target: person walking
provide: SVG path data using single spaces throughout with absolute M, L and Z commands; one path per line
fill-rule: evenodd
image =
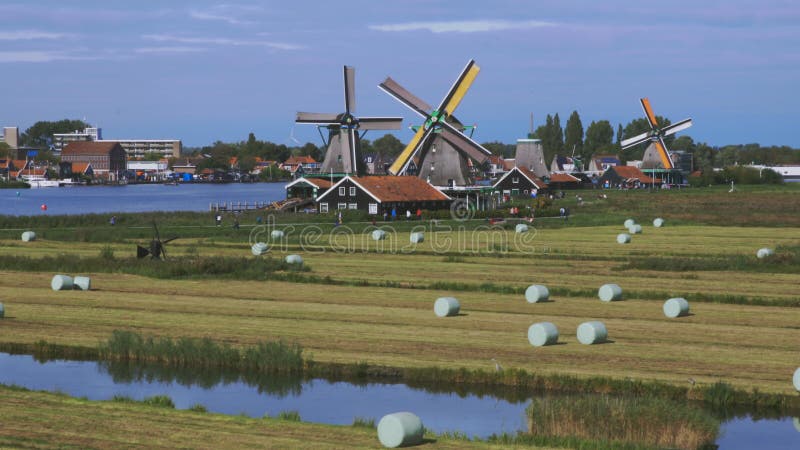
M 416 212 L 416 217 L 418 221 L 421 221 L 422 219 L 422 212 L 420 208 L 418 208 Z
M 411 218 L 411 211 L 407 209 L 406 214 L 406 219 L 408 222 Z
M 391 220 L 394 221 L 395 221 L 397 216 L 397 212 L 395 207 L 393 207 L 391 211 Z

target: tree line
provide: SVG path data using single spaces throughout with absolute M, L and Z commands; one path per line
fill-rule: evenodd
M 545 161 L 548 166 L 555 155 L 574 156 L 580 159 L 586 168 L 592 156 L 599 154 L 616 154 L 623 162 L 642 159 L 645 148 L 644 144 L 622 151 L 620 141 L 651 130 L 645 118 L 634 119 L 625 125 L 617 124 L 616 131 L 608 120 L 593 121 L 584 129 L 583 123 L 577 111 L 573 111 L 563 127 L 558 113 L 546 116 L 545 123 L 535 129 L 528 137 L 541 139 L 544 152 Z M 193 157 L 200 168 L 229 169 L 231 158 L 236 157 L 241 170 L 250 170 L 255 166 L 257 158 L 267 161 L 283 162 L 291 156 L 310 156 L 319 162 L 324 158 L 325 146 L 308 143 L 290 146 L 257 139 L 254 133 L 250 133 L 245 141 L 229 143 L 218 141 L 208 146 L 198 147 L 184 147 L 183 157 Z M 672 150 L 684 150 L 693 154 L 695 170 L 707 171 L 714 167 L 724 167 L 732 165 L 757 164 L 769 165 L 800 164 L 800 150 L 785 146 L 773 146 L 763 147 L 758 144 L 730 145 L 714 147 L 704 142 L 695 142 L 687 133 L 677 137 L 673 135 L 665 137 L 666 146 Z M 64 119 L 55 122 L 41 121 L 28 128 L 20 137 L 22 146 L 41 149 L 37 160 L 56 160 L 49 151 L 55 133 L 68 133 L 89 127 L 84 121 Z M 375 154 L 385 158 L 396 157 L 406 145 L 391 133 L 373 140 L 361 139 L 361 154 Z M 513 158 L 516 145 L 499 142 L 486 142 L 481 144 L 496 155 Z M 668 118 L 657 116 L 658 123 L 665 127 L 671 123 Z M 1 157 L 8 154 L 8 148 L 0 146 Z M 160 155 L 147 155 L 147 159 L 159 159 Z

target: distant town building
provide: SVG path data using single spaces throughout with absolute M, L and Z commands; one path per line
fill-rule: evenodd
M 308 174 L 319 173 L 321 167 L 321 163 L 317 162 L 312 156 L 291 156 L 281 165 L 281 169 L 288 171 L 294 175 L 297 175 L 299 170 L 301 174 Z
M 77 141 L 68 143 L 63 149 L 61 155 L 62 162 L 79 163 L 90 163 L 96 176 L 108 179 L 113 181 L 119 179 L 121 175 L 126 169 L 126 153 L 120 144 L 114 141 L 103 141 L 95 142 Z
M 655 185 L 661 186 L 662 180 L 657 178 L 653 178 L 647 175 L 638 168 L 631 166 L 610 166 L 599 179 L 599 185 L 602 187 L 612 188 L 621 187 L 631 188 L 644 187 Z
M 616 155 L 594 155 L 591 159 L 588 170 L 590 172 L 605 172 L 608 168 L 621 165 L 621 162 Z
M 55 154 L 60 154 L 66 144 L 73 142 L 81 142 L 102 140 L 102 130 L 97 127 L 88 127 L 81 131 L 77 130 L 71 133 L 55 133 L 53 136 L 53 140 L 52 147 Z
M 15 149 L 19 147 L 19 134 L 18 127 L 3 127 L 3 140 L 11 149 Z
M 98 127 L 88 127 L 81 131 L 77 130 L 71 133 L 53 134 L 53 151 L 58 155 L 69 142 L 115 142 L 120 144 L 130 159 L 140 159 L 149 153 L 154 153 L 166 158 L 180 156 L 182 145 L 181 141 L 176 139 L 124 139 L 104 140 L 102 137 L 102 129 Z

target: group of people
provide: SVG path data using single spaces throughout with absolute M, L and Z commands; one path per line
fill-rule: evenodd
M 395 222 L 397 219 L 397 209 L 393 207 L 390 212 L 384 209 L 383 216 L 383 221 L 385 222 L 390 220 Z M 411 221 L 414 216 L 409 208 L 407 209 L 405 215 L 407 221 Z M 422 220 L 422 209 L 418 208 L 415 215 L 416 220 Z

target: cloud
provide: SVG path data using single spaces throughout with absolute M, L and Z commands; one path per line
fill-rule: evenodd
M 392 32 L 415 31 L 423 30 L 435 33 L 443 33 L 452 32 L 467 33 L 530 29 L 555 26 L 556 24 L 551 22 L 531 20 L 523 21 L 493 20 L 476 20 L 472 21 L 424 22 L 412 22 L 392 24 L 374 25 L 370 25 L 369 29 L 377 31 Z
M 222 21 L 233 25 L 250 24 L 254 22 L 241 20 L 229 15 L 225 15 L 216 13 L 199 11 L 195 10 L 191 10 L 189 13 L 190 17 L 197 20 Z
M 91 56 L 81 56 L 70 54 L 66 52 L 44 51 L 35 50 L 33 51 L 0 51 L 0 63 L 42 63 L 58 61 L 96 60 L 101 58 Z
M 134 49 L 134 53 L 145 54 L 160 54 L 183 53 L 192 53 L 203 52 L 207 50 L 206 48 L 197 47 L 179 46 L 162 46 L 160 47 L 142 47 Z
M 143 39 L 159 42 L 174 42 L 186 44 L 191 44 L 231 46 L 260 46 L 278 50 L 297 50 L 305 48 L 300 45 L 260 40 L 247 40 L 213 37 L 189 37 L 164 34 L 147 34 L 142 36 Z
M 0 31 L 0 41 L 36 40 L 43 39 L 48 39 L 52 40 L 66 38 L 74 37 L 74 34 L 62 33 L 57 33 L 35 30 L 19 30 L 17 31 Z

